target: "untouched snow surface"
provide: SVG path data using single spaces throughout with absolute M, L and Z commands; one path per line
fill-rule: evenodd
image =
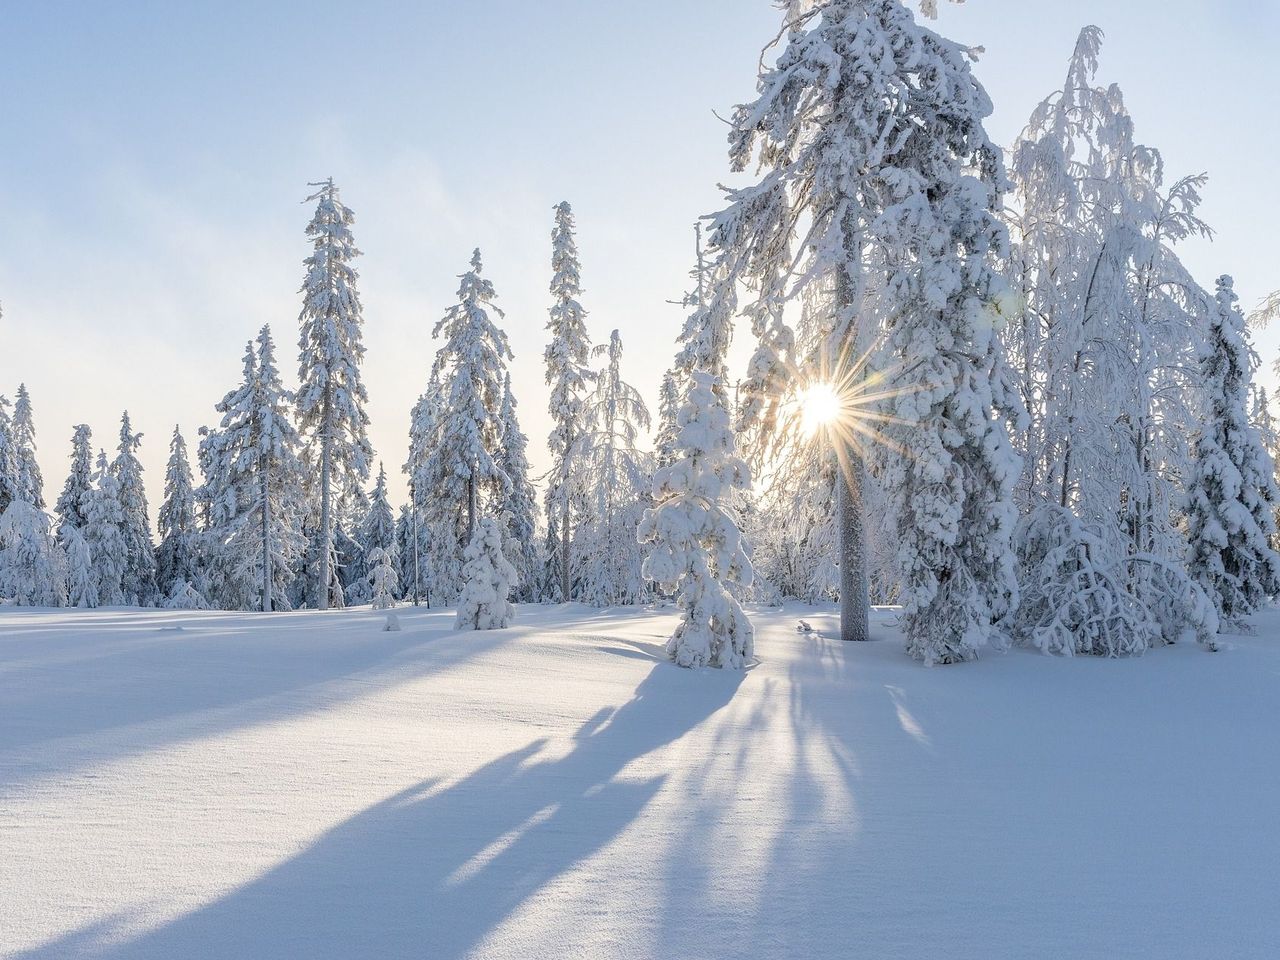
M 1259 636 L 1235 638 L 1217 655 L 1184 644 L 1129 661 L 1057 660 L 1019 650 L 963 666 L 927 669 L 908 660 L 887 614 L 878 616 L 871 644 L 840 645 L 830 609 L 756 610 L 758 663 L 747 673 L 683 670 L 661 660 L 661 645 L 676 621 L 672 612 L 521 607 L 511 630 L 454 634 L 452 610 L 398 609 L 401 632 L 384 632 L 385 615 L 367 610 L 267 615 L 154 611 L 0 611 L 0 956 L 22 958 L 152 958 L 156 960 L 538 958 L 1259 958 L 1280 956 L 1280 613 L 1260 618 Z M 802 615 L 819 633 L 796 633 Z

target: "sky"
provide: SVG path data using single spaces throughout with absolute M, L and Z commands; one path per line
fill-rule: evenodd
M 286 378 L 293 383 L 309 182 L 333 175 L 356 216 L 372 441 L 401 500 L 409 410 L 423 388 L 433 356 L 432 327 L 451 303 L 473 248 L 481 248 L 514 351 L 513 384 L 535 474 L 545 469 L 548 421 L 543 366 L 553 204 L 568 199 L 575 209 L 589 329 L 598 344 L 620 329 L 625 349 L 623 373 L 656 406 L 657 387 L 684 318 L 676 301 L 689 285 L 695 219 L 721 205 L 718 185 L 729 178 L 723 115 L 753 95 L 757 60 L 780 20 L 769 0 L 489 0 L 485 3 L 191 2 L 0 0 L 0 391 L 11 396 L 22 381 L 32 393 L 47 500 L 54 501 L 66 475 L 73 424 L 89 422 L 98 445 L 114 448 L 122 409 L 144 433 L 142 453 L 153 519 L 160 500 L 169 436 L 177 424 L 194 448 L 198 426 L 217 422 L 213 404 L 239 382 L 244 343 L 270 323 Z M 1280 63 L 1273 55 L 1280 5 L 1249 0 L 973 0 L 943 7 L 936 29 L 985 50 L 975 69 L 996 104 L 987 128 L 998 143 L 1010 145 L 1036 103 L 1059 86 L 1079 27 L 1094 22 L 1107 32 L 1099 79 L 1122 87 L 1141 141 L 1162 149 L 1170 175 L 1208 171 L 1202 215 L 1216 230 L 1215 240 L 1186 243 L 1181 254 L 1202 285 L 1230 272 L 1247 307 L 1280 285 L 1275 226 L 1280 209 L 1280 126 L 1273 121 Z M 1257 335 L 1267 371 L 1280 349 L 1280 328 Z

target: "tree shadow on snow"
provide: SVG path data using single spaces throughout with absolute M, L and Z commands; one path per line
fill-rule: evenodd
M 27 645 L 6 644 L 7 663 L 0 665 L 0 792 L 38 777 L 64 775 L 87 763 L 102 763 L 190 740 L 301 715 L 435 672 L 514 639 L 518 631 L 454 634 L 452 610 L 400 609 L 402 632 L 383 632 L 383 615 L 357 610 L 328 613 L 191 615 L 157 610 L 144 620 L 121 623 L 105 618 L 93 644 L 53 639 L 42 645 L 38 628 Z M 87 627 L 94 615 L 85 611 Z
M 427 780 L 377 803 L 322 835 L 306 850 L 221 899 L 124 943 L 107 943 L 73 954 L 108 960 L 195 958 L 237 960 L 254 957 L 350 960 L 357 957 L 427 957 L 438 960 L 464 956 L 531 897 L 577 863 L 599 851 L 637 819 L 665 778 L 617 778 L 629 763 L 675 741 L 729 703 L 743 676 L 736 671 L 686 671 L 664 662 L 655 666 L 627 704 L 598 712 L 581 726 L 568 755 L 539 760 L 546 741 L 540 739 L 490 762 L 459 781 L 440 787 Z M 26 960 L 55 960 L 84 938 L 76 932 L 21 956 Z

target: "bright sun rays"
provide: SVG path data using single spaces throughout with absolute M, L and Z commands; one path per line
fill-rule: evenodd
M 802 427 L 806 436 L 814 436 L 821 429 L 835 422 L 842 412 L 843 400 L 832 383 L 821 381 L 811 384 L 802 390 L 798 398 Z

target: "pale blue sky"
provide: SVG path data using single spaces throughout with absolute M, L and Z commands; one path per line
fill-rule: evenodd
M 333 174 L 357 215 L 374 442 L 400 493 L 407 417 L 432 361 L 431 326 L 450 302 L 472 247 L 481 246 L 515 349 L 514 380 L 535 468 L 545 465 L 546 397 L 541 364 L 552 204 L 568 198 L 578 214 L 586 305 L 596 341 L 620 327 L 627 350 L 625 374 L 652 399 L 683 315 L 665 302 L 685 289 L 695 216 L 718 205 L 717 182 L 726 178 L 723 126 L 712 114 L 751 96 L 758 50 L 775 31 L 779 15 L 766 0 L 493 0 L 487 3 L 79 2 L 0 0 L 0 301 L 4 302 L 0 389 L 10 395 L 22 379 L 32 391 L 50 500 L 64 480 L 72 423 L 89 421 L 99 444 L 114 445 L 119 411 L 127 406 L 141 430 L 153 512 L 158 503 L 169 432 L 179 422 L 189 441 L 239 375 L 242 345 L 264 322 L 272 323 L 287 377 L 293 376 L 307 181 Z M 1273 224 L 1280 209 L 1276 125 L 1278 4 L 1254 0 L 973 0 L 943 12 L 941 30 L 987 50 L 976 70 L 997 104 L 989 129 L 1000 143 L 1010 143 L 1035 103 L 1058 85 L 1079 26 L 1097 22 L 1107 33 L 1101 77 L 1124 88 L 1141 140 L 1163 149 L 1171 175 L 1207 169 L 1212 178 L 1201 211 L 1219 232 L 1216 242 L 1189 244 L 1184 256 L 1202 283 L 1230 271 L 1249 304 L 1280 283 Z M 1259 339 L 1268 362 L 1280 343 L 1274 330 Z

